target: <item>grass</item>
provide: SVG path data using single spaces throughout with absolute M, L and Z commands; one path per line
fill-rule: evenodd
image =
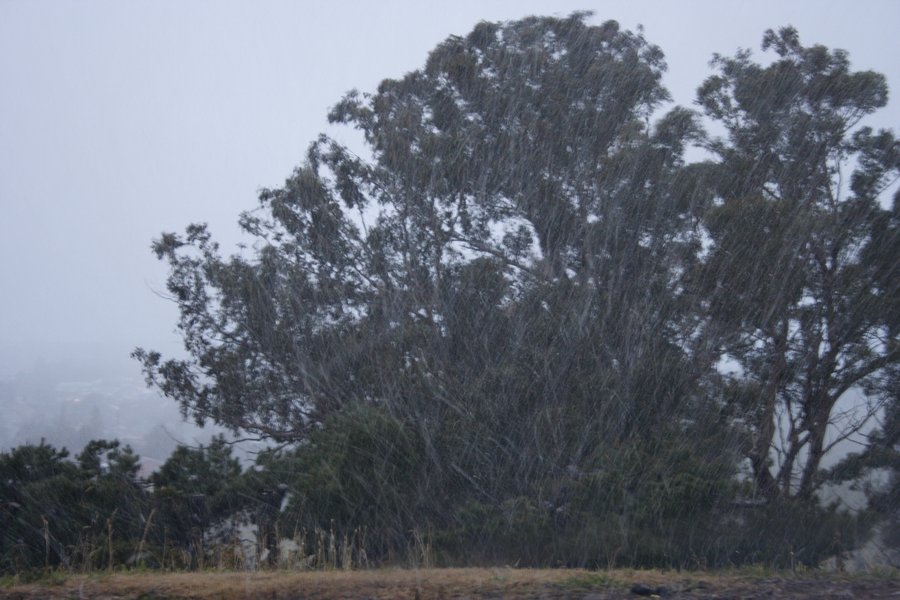
M 109 572 L 86 575 L 47 572 L 33 581 L 7 577 L 0 579 L 0 598 L 67 600 L 74 598 L 91 598 L 159 600 L 206 599 L 236 600 L 249 598 L 308 599 L 365 598 L 422 600 L 444 598 L 579 598 L 634 599 L 629 589 L 638 582 L 651 587 L 665 587 L 679 598 L 689 599 L 715 596 L 805 598 L 836 596 L 863 597 L 888 597 L 900 592 L 900 579 L 896 572 L 846 576 L 839 574 L 777 572 L 752 569 L 716 572 L 675 572 L 627 570 L 600 571 L 553 569 L 470 568 L 466 569 L 383 569 L 352 571 L 166 572 Z
M 627 584 L 604 572 L 588 572 L 586 573 L 580 573 L 563 581 L 560 585 L 563 589 L 574 591 L 591 591 L 613 587 L 626 587 Z
M 46 586 L 63 585 L 71 575 L 64 571 L 53 570 L 51 571 L 32 571 L 14 575 L 6 575 L 0 576 L 0 590 L 18 585 L 29 584 L 38 584 Z
M 294 598 L 332 598 L 361 597 L 409 599 L 446 597 L 458 595 L 524 597 L 538 589 L 545 589 L 572 579 L 572 571 L 492 569 L 380 569 L 364 571 L 291 572 L 287 571 L 163 573 L 115 573 L 101 575 L 71 575 L 60 585 L 47 578 L 32 582 L 11 582 L 0 590 L 0 597 L 35 598 L 103 597 L 116 598 L 190 598 L 194 599 L 217 598 L 224 600 L 257 597 Z

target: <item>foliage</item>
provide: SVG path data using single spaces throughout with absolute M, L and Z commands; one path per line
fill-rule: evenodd
M 128 550 L 118 542 L 139 536 L 142 520 L 148 513 L 146 493 L 137 478 L 138 458 L 127 445 L 121 449 L 118 441 L 94 440 L 77 457 L 77 463 L 71 462 L 65 449 L 57 450 L 46 444 L 20 446 L 0 455 L 0 565 L 0 572 L 18 572 L 32 568 L 62 565 L 82 569 L 101 568 L 126 559 Z
M 150 476 L 149 481 L 153 487 L 153 503 L 158 515 L 158 520 L 153 541 L 161 546 L 184 550 L 189 558 L 185 566 L 198 566 L 203 564 L 205 553 L 204 547 L 211 535 L 221 541 L 230 541 L 241 511 L 248 503 L 242 492 L 241 469 L 238 459 L 232 457 L 231 447 L 222 436 L 215 436 L 209 445 L 195 448 L 179 445 L 158 471 Z
M 666 378 L 685 362 L 667 333 L 678 324 L 672 300 L 660 297 L 675 277 L 685 224 L 693 207 L 689 177 L 675 178 L 684 144 L 697 130 L 691 113 L 677 108 L 650 129 L 644 123 L 666 94 L 659 82 L 664 66 L 659 49 L 612 23 L 589 28 L 582 14 L 565 19 L 529 19 L 499 27 L 483 23 L 467 38 L 452 38 L 433 51 L 424 68 L 399 81 L 384 81 L 375 96 L 347 95 L 330 117 L 361 129 L 375 156 L 367 164 L 325 137 L 311 147 L 306 161 L 281 189 L 262 191 L 260 210 L 244 215 L 241 225 L 259 240 L 254 258 L 221 258 L 204 225 L 190 226 L 184 237 L 166 233 L 153 247 L 172 267 L 169 287 L 182 312 L 181 328 L 193 358 L 163 361 L 157 353 L 137 351 L 149 378 L 191 415 L 284 440 L 298 440 L 347 402 L 383 402 L 396 416 L 423 425 L 463 416 L 498 425 L 497 413 L 542 419 L 561 409 L 598 414 L 587 425 L 625 433 L 639 427 L 628 415 L 659 413 L 643 410 L 643 396 L 681 387 Z M 508 419 L 509 452 L 528 449 L 514 438 L 522 428 L 516 419 Z M 670 368 L 666 376 L 624 377 L 657 364 Z M 492 325 L 472 336 L 473 317 Z M 679 403 L 685 394 L 668 391 L 668 403 Z M 603 395 L 616 395 L 619 401 L 596 403 Z M 624 319 L 617 306 L 633 308 Z
M 365 551 L 367 560 L 380 562 L 390 555 L 397 556 L 407 552 L 409 532 L 416 528 L 423 515 L 410 510 L 425 492 L 417 488 L 423 481 L 424 454 L 420 439 L 411 431 L 377 407 L 353 405 L 328 418 L 323 428 L 312 433 L 307 442 L 289 451 L 269 451 L 258 456 L 256 469 L 246 472 L 247 486 L 256 499 L 271 499 L 262 503 L 256 517 L 258 523 L 268 520 L 273 533 L 276 527 L 283 537 L 301 539 L 311 545 L 320 531 L 339 537 L 361 535 L 363 530 L 375 532 L 360 548 Z
M 817 567 L 828 557 L 843 556 L 868 538 L 868 523 L 838 509 L 836 505 L 823 506 L 794 498 L 777 500 L 763 509 L 759 507 L 736 511 L 729 518 L 730 527 L 725 528 L 718 549 L 726 560 L 719 564 L 737 565 L 742 564 L 760 564 L 783 569 L 794 569 L 800 566 Z

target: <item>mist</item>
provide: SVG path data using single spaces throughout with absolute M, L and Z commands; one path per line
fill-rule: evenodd
M 594 5 L 570 2 L 460 2 L 450 11 L 438 11 L 414 2 L 301 4 L 290 2 L 261 2 L 252 6 L 237 2 L 71 3 L 38 1 L 0 3 L 0 204 L 0 270 L 4 282 L 0 305 L 0 378 L 10 378 L 42 357 L 53 360 L 102 346 L 106 355 L 126 356 L 138 344 L 178 353 L 182 344 L 174 331 L 176 308 L 165 299 L 165 270 L 148 249 L 153 238 L 191 222 L 207 222 L 219 242 L 232 248 L 242 241 L 236 223 L 239 213 L 253 207 L 259 188 L 278 186 L 301 160 L 308 144 L 323 130 L 343 141 L 356 142 L 352 132 L 329 129 L 324 115 L 349 89 L 374 90 L 382 78 L 399 76 L 417 67 L 430 48 L 450 34 L 467 31 L 480 20 L 508 20 L 531 14 L 568 14 L 574 10 L 595 9 L 597 22 L 614 18 L 630 30 L 642 23 L 647 37 L 664 49 L 669 69 L 663 80 L 678 105 L 690 106 L 714 52 L 728 54 L 740 47 L 758 50 L 764 29 L 793 24 L 809 42 L 850 49 L 854 68 L 884 72 L 891 86 L 900 80 L 895 29 L 900 10 L 895 2 L 866 2 L 850 10 L 841 2 L 756 3 L 702 2 L 605 2 Z M 900 123 L 900 102 L 892 95 L 887 107 L 868 121 L 874 127 Z

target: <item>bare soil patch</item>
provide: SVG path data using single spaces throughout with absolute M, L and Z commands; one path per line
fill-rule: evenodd
M 498 568 L 471 569 L 388 569 L 346 572 L 288 572 L 122 573 L 98 575 L 51 576 L 39 582 L 25 584 L 7 580 L 0 590 L 0 599 L 78 599 L 82 598 L 152 600 L 210 599 L 231 600 L 256 598 L 285 600 L 442 599 L 551 599 L 614 600 L 658 597 L 689 600 L 762 599 L 900 599 L 900 578 L 895 574 L 866 575 L 810 574 L 683 573 L 651 571 L 631 571 L 541 570 Z

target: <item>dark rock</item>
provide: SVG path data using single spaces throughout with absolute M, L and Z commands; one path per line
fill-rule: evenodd
M 638 583 L 631 587 L 631 593 L 642 596 L 655 596 L 664 597 L 668 596 L 672 593 L 668 588 L 661 586 L 653 588 L 644 584 Z

